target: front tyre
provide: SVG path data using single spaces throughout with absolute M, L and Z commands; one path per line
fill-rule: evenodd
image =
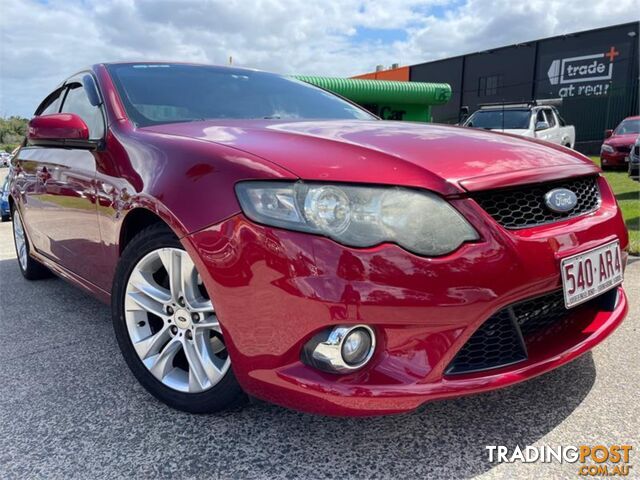
M 117 270 L 112 291 L 112 317 L 116 337 L 127 364 L 140 383 L 154 396 L 171 407 L 193 413 L 215 412 L 241 402 L 245 397 L 230 368 L 231 362 L 213 305 L 192 260 L 173 233 L 163 223 L 146 228 L 134 238 L 124 251 Z

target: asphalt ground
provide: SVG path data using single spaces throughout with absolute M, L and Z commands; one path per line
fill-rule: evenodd
M 58 278 L 29 283 L 20 276 L 13 246 L 11 224 L 0 223 L 0 478 L 114 479 L 119 478 L 226 478 L 257 479 L 304 478 L 320 479 L 373 478 L 578 478 L 578 465 L 565 463 L 489 464 L 486 445 L 504 445 L 508 447 L 633 444 L 631 477 L 640 478 L 640 346 L 640 260 L 632 260 L 627 268 L 625 285 L 632 307 L 626 322 L 603 344 L 566 366 L 516 386 L 476 396 L 427 404 L 413 413 L 390 417 L 355 419 L 312 416 L 260 402 L 216 415 L 192 415 L 174 411 L 153 399 L 137 384 L 121 357 L 111 328 L 109 308 Z

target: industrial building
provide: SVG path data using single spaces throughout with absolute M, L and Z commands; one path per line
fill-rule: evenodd
M 596 153 L 602 142 L 604 129 L 613 128 L 625 117 L 639 114 L 639 21 L 533 41 L 419 64 L 379 71 L 354 77 L 361 78 L 418 82 L 443 82 L 451 85 L 452 95 L 449 103 L 432 107 L 433 121 L 443 123 L 458 123 L 465 111 L 474 112 L 481 104 L 524 102 L 540 99 L 563 98 L 559 111 L 565 120 L 576 127 L 576 149 L 588 153 Z

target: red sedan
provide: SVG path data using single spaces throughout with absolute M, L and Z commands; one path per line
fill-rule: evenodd
M 626 118 L 617 126 L 615 130 L 609 130 L 605 131 L 606 138 L 602 146 L 600 155 L 602 168 L 605 170 L 617 168 L 624 169 L 628 168 L 631 151 L 640 133 L 640 116 Z
M 28 280 L 55 273 L 111 304 L 114 328 L 122 353 L 134 375 L 149 392 L 172 407 L 192 412 L 211 412 L 243 401 L 247 394 L 292 408 L 331 415 L 374 415 L 409 411 L 430 400 L 481 392 L 517 383 L 567 363 L 604 340 L 621 323 L 628 309 L 622 283 L 629 237 L 610 187 L 590 160 L 571 150 L 513 136 L 448 126 L 381 121 L 355 105 L 315 87 L 284 77 L 251 70 L 180 64 L 99 64 L 70 78 L 45 98 L 29 125 L 28 138 L 15 159 L 10 195 L 19 268 Z

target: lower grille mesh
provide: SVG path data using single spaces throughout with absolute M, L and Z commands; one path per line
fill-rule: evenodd
M 527 359 L 527 341 L 548 334 L 557 327 L 563 325 L 572 312 L 564 307 L 564 295 L 562 289 L 549 294 L 514 304 L 499 311 L 486 320 L 468 340 L 447 368 L 445 373 L 449 375 L 476 372 L 505 366 Z M 592 302 L 601 301 L 597 298 L 583 305 L 585 307 Z M 614 296 L 616 291 L 610 291 Z M 610 294 L 606 293 L 603 297 Z

